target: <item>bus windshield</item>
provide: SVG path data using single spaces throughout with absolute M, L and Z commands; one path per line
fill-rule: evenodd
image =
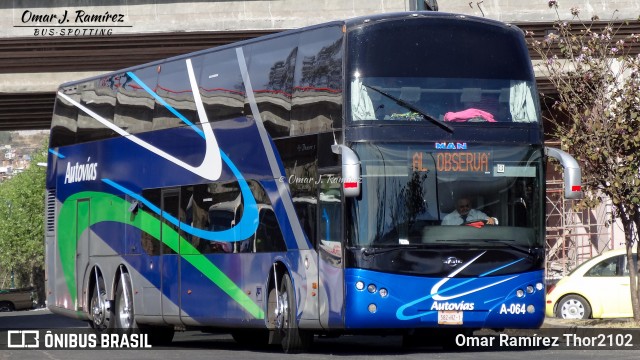
M 484 122 L 508 122 L 531 123 L 539 121 L 539 112 L 534 78 L 527 50 L 521 32 L 513 28 L 501 26 L 490 27 L 475 20 L 458 22 L 444 21 L 440 19 L 419 18 L 396 22 L 381 22 L 365 26 L 352 31 L 349 35 L 349 62 L 348 66 L 350 97 L 350 119 L 355 122 L 375 120 L 402 120 L 409 121 L 436 120 L 448 123 Z
M 357 143 L 352 147 L 361 159 L 362 169 L 362 196 L 351 201 L 349 239 L 350 245 L 360 247 L 378 247 L 412 245 L 467 246 L 483 246 L 505 244 L 528 248 L 544 246 L 543 222 L 542 163 L 542 152 L 540 148 L 528 146 L 492 146 L 456 144 L 391 144 Z M 461 215 L 467 211 L 459 209 L 462 204 L 472 209 L 464 219 Z

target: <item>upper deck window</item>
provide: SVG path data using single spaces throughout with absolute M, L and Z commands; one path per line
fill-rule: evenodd
M 539 113 L 534 74 L 522 34 L 517 30 L 473 20 L 431 18 L 427 17 L 394 21 L 383 21 L 352 30 L 348 36 L 349 62 L 347 66 L 349 79 L 351 119 L 355 121 L 372 120 L 401 120 L 418 121 L 428 117 L 441 121 L 454 123 L 479 121 L 492 122 L 539 122 Z

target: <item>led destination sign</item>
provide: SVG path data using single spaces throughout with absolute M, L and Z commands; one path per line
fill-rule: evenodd
M 448 151 L 446 152 L 438 152 L 434 154 L 435 158 L 435 165 L 437 172 L 453 172 L 490 174 L 491 164 L 491 152 L 485 151 Z M 411 159 L 413 171 L 424 172 L 430 170 L 425 161 L 429 154 L 421 152 L 414 152 Z

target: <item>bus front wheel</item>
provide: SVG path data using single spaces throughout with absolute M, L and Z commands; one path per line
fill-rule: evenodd
M 285 353 L 297 353 L 307 351 L 311 346 L 313 339 L 313 333 L 299 329 L 296 319 L 296 306 L 293 285 L 289 275 L 285 273 L 282 278 L 280 286 L 278 290 L 276 312 L 273 316 L 278 319 L 277 324 L 277 329 L 281 334 L 281 340 L 282 348 Z

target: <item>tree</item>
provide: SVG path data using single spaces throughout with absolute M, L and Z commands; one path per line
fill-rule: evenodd
M 47 147 L 43 146 L 32 157 L 31 165 L 23 172 L 0 184 L 0 268 L 15 272 L 16 287 L 35 286 L 39 303 L 44 303 L 44 210 L 45 188 L 45 168 L 35 165 L 38 163 L 47 161 Z
M 640 307 L 637 274 L 638 265 L 632 257 L 633 246 L 638 243 L 638 230 L 640 226 L 640 122 L 640 58 L 631 54 L 631 45 L 638 42 L 639 35 L 620 36 L 619 31 L 626 23 L 617 21 L 601 22 L 595 17 L 588 21 L 580 20 L 580 9 L 574 6 L 571 10 L 572 22 L 558 20 L 554 26 L 556 31 L 547 35 L 543 41 L 536 40 L 535 34 L 529 32 L 531 48 L 544 59 L 538 65 L 557 90 L 557 95 L 545 103 L 552 103 L 548 120 L 553 126 L 550 136 L 560 140 L 562 149 L 572 154 L 581 163 L 585 198 L 579 206 L 592 208 L 607 198 L 613 203 L 612 221 L 620 220 L 624 231 L 631 286 L 631 299 L 635 322 L 640 321 Z M 558 1 L 550 0 L 548 5 L 558 13 Z

